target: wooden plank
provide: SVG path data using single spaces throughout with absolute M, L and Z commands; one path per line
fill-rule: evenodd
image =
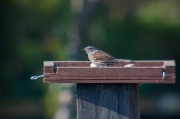
M 165 78 L 168 79 L 168 78 L 175 79 L 176 78 L 175 75 L 175 62 L 173 61 L 165 61 L 163 67 L 164 65 L 164 71 L 165 69 L 166 74 Z
M 46 78 L 42 81 L 45 83 L 149 83 L 153 84 L 152 83 L 158 84 L 162 83 L 160 84 L 168 84 L 175 83 L 175 81 L 173 80 L 168 79 L 168 80 L 155 79 L 141 80 L 137 80 L 139 79 L 135 80 L 136 79 L 129 80 L 123 79 L 125 80 L 117 80 L 113 79 L 107 80 L 97 80 L 99 79 L 93 80 L 78 80 L 80 79 L 74 80 L 60 80 L 56 78 L 52 77 L 54 78 Z
M 92 80 L 104 80 L 102 81 L 109 80 L 105 77 L 103 78 L 105 79 L 99 78 L 95 78 L 97 77 L 92 78 L 94 77 L 87 79 L 88 78 L 79 77 L 81 78 L 77 77 L 68 78 L 70 77 L 61 78 L 60 76 L 59 76 L 55 74 L 45 74 L 44 77 L 44 79 L 49 80 L 57 80 L 55 81 L 62 80 L 82 80 L 86 81 L 90 80 L 94 81 Z M 123 77 L 119 79 L 115 78 L 117 77 L 112 77 L 109 79 L 110 81 L 113 80 L 165 80 L 163 78 L 159 77 L 160 78 L 154 77 L 145 77 L 147 78 L 139 77 Z
M 145 79 L 147 77 L 162 77 L 162 68 L 156 67 L 151 68 L 141 67 L 125 68 L 126 67 L 121 68 L 123 67 L 115 68 L 117 67 L 100 68 L 96 68 L 88 67 L 89 68 L 84 67 L 76 68 L 78 67 L 65 68 L 59 67 L 57 71 L 57 75 L 62 79 L 75 79 L 83 77 L 83 79 L 109 79 L 113 78 L 118 79 L 122 79 L 124 77 L 135 77 L 133 78 L 139 77 L 143 77 Z
M 47 73 L 55 73 L 54 70 L 54 66 L 45 66 L 44 69 L 44 74 Z
M 46 72 L 47 73 L 54 73 L 54 62 L 52 61 L 45 61 L 44 64 L 44 71 L 43 69 L 45 75 Z
M 53 63 L 59 67 L 89 67 L 91 63 L 92 62 L 86 61 L 58 61 Z
M 48 73 L 50 74 L 44 74 L 44 83 L 175 83 L 175 80 L 173 79 L 167 78 L 169 79 L 155 78 L 157 77 L 153 78 L 149 77 L 150 78 L 138 78 L 136 79 L 131 77 L 127 78 L 123 78 L 119 80 L 118 81 L 115 77 L 114 79 L 112 78 L 108 80 L 106 79 L 98 79 L 94 80 L 90 79 L 84 79 L 83 76 L 80 80 L 80 78 L 74 79 L 60 79 L 58 75 L 53 73 Z
M 139 99 L 139 88 L 138 84 L 77 84 L 77 103 L 78 119 L 138 119 L 140 118 Z
M 61 67 L 89 67 L 91 63 L 92 62 L 86 61 L 53 61 L 56 66 Z M 147 66 L 161 66 L 163 65 L 163 61 L 159 60 L 161 61 L 134 61 L 136 62 L 135 65 L 136 67 Z M 113 66 L 114 67 L 122 67 L 126 65 L 127 64 L 129 63 L 119 63 Z

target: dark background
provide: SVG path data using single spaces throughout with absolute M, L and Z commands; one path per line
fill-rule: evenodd
M 76 119 L 76 113 L 75 98 L 76 88 L 75 84 L 43 84 L 42 79 L 34 81 L 30 80 L 31 75 L 40 75 L 43 71 L 43 61 L 88 60 L 86 54 L 80 50 L 86 46 L 90 45 L 95 46 L 119 58 L 138 60 L 167 60 L 172 59 L 176 61 L 176 67 L 177 80 L 176 84 L 145 84 L 140 87 L 140 95 L 141 119 L 153 119 L 151 118 L 161 119 L 180 118 L 180 82 L 178 81 L 180 72 L 179 66 L 180 62 L 180 0 L 98 0 L 100 1 L 92 0 L 1 0 L 0 9 L 0 66 L 1 70 L 0 75 L 0 118 L 5 119 L 47 119 L 51 118 L 72 119 Z

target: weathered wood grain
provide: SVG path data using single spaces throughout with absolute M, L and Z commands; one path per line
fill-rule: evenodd
M 77 84 L 77 103 L 78 119 L 138 119 L 140 118 L 139 99 L 139 88 L 138 84 Z

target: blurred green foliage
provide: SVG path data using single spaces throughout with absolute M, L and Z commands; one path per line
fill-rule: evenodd
M 58 95 L 67 89 L 62 84 L 43 84 L 41 80 L 33 81 L 29 80 L 30 76 L 34 74 L 37 75 L 42 73 L 43 65 L 43 61 L 64 60 L 88 60 L 87 56 L 84 52 L 80 52 L 80 49 L 88 45 L 93 45 L 117 57 L 122 58 L 138 60 L 158 60 L 175 59 L 177 67 L 177 85 L 148 85 L 142 86 L 141 91 L 142 96 L 152 97 L 159 94 L 169 92 L 180 92 L 180 84 L 178 80 L 180 72 L 179 66 L 180 58 L 180 15 L 179 0 L 130 0 L 128 1 L 124 0 L 114 1 L 102 0 L 100 1 L 66 0 L 3 0 L 1 2 L 0 23 L 1 27 L 0 38 L 0 50 L 1 54 L 0 63 L 1 68 L 0 99 L 1 103 L 0 112 L 0 118 L 30 118 L 36 119 L 45 118 L 52 118 L 57 108 L 61 106 L 58 101 Z M 71 118 L 76 118 L 75 116 L 71 116 Z

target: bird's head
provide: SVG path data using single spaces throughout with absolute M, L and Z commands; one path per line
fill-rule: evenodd
M 87 54 L 90 54 L 96 52 L 98 49 L 93 46 L 88 46 L 83 49 L 82 50 L 86 51 Z

